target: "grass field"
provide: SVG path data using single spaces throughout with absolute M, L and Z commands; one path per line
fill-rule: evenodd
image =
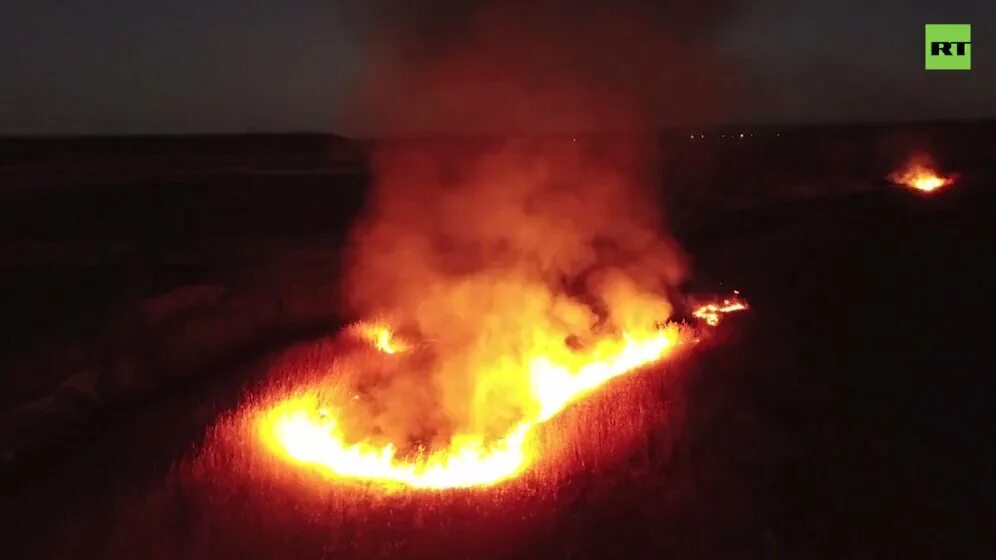
M 511 558 L 772 557 L 776 558 L 985 557 L 993 518 L 993 357 L 988 342 L 996 168 L 992 143 L 979 139 L 943 161 L 964 174 L 951 189 L 926 196 L 877 183 L 890 158 L 872 159 L 835 180 L 859 183 L 845 190 L 812 186 L 807 197 L 774 197 L 763 205 L 695 212 L 695 223 L 678 211 L 706 207 L 704 200 L 676 209 L 673 224 L 693 263 L 695 290 L 720 294 L 739 288 L 753 309 L 722 324 L 711 338 L 672 361 L 619 380 L 566 412 L 539 434 L 550 455 L 519 480 L 485 491 L 389 495 L 332 485 L 307 472 L 277 468 L 232 429 L 242 405 L 268 377 L 321 366 L 333 344 L 328 337 L 345 318 L 335 313 L 335 268 L 326 257 L 338 251 L 346 218 L 323 221 L 311 194 L 328 203 L 327 215 L 349 216 L 361 197 L 302 188 L 278 203 L 289 213 L 303 207 L 295 234 L 280 234 L 280 223 L 251 227 L 268 189 L 288 179 L 259 179 L 242 194 L 245 211 L 214 221 L 196 212 L 240 195 L 233 175 L 187 182 L 180 203 L 168 197 L 160 226 L 140 227 L 125 208 L 114 219 L 88 221 L 66 209 L 47 222 L 39 209 L 37 232 L 13 237 L 4 250 L 10 327 L 33 325 L 5 348 L 5 413 L 54 393 L 60 416 L 24 453 L 5 450 L 0 512 L 5 557 Z M 23 248 L 30 241 L 65 248 L 76 231 L 96 257 L 81 262 L 82 248 L 30 263 Z M 19 193 L 6 208 L 38 208 L 56 194 Z M 756 148 L 758 161 L 777 165 L 781 152 Z M 189 237 L 156 234 L 192 223 Z M 145 348 L 129 362 L 113 348 Z M 725 156 L 742 175 L 744 165 L 735 149 Z M 24 436 L 6 417 L 3 433 Z M 76 185 L 70 191 L 82 200 L 89 187 Z M 132 242 L 121 232 L 147 232 Z

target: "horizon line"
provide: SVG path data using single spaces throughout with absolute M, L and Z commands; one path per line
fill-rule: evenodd
M 377 135 L 350 135 L 339 132 L 316 130 L 224 131 L 89 133 L 0 133 L 0 141 L 19 140 L 123 139 L 171 139 L 237 137 L 336 137 L 344 140 L 359 141 L 405 140 L 414 139 L 547 137 L 552 136 L 615 134 L 636 134 L 720 130 L 752 128 L 757 129 L 796 129 L 822 127 L 856 127 L 879 126 L 974 124 L 996 123 L 996 116 L 970 118 L 820 121 L 739 122 L 704 124 L 686 124 L 664 125 L 654 128 L 641 129 L 621 128 L 583 129 L 536 132 L 512 131 L 494 132 L 440 131 L 414 131 Z

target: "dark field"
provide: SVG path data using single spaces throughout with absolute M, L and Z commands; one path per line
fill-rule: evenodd
M 365 144 L 329 137 L 256 137 L 0 140 L 0 257 L 4 337 L 0 341 L 0 520 L 2 557 L 341 557 L 459 558 L 770 557 L 777 558 L 990 557 L 994 522 L 994 360 L 990 342 L 996 203 L 996 123 L 757 129 L 745 140 L 722 138 L 740 130 L 703 130 L 708 138 L 691 141 L 686 130 L 660 137 L 661 200 L 673 232 L 694 263 L 690 290 L 723 294 L 737 288 L 753 303 L 751 312 L 730 318 L 707 343 L 658 368 L 620 381 L 566 414 L 558 430 L 584 432 L 579 441 L 612 441 L 609 450 L 566 449 L 562 465 L 493 493 L 455 492 L 418 500 L 304 490 L 298 480 L 260 480 L 237 469 L 246 459 L 204 433 L 271 368 L 305 368 L 346 318 L 337 313 L 338 256 L 369 183 Z M 956 185 L 928 196 L 887 185 L 881 179 L 915 150 L 931 152 L 942 169 L 961 173 Z

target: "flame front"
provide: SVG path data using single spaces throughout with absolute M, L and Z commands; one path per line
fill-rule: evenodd
M 890 174 L 889 180 L 897 184 L 903 185 L 910 188 L 929 193 L 950 185 L 954 182 L 954 176 L 943 176 L 934 171 L 928 162 L 915 159 L 903 169 Z
M 335 413 L 321 409 L 314 395 L 310 394 L 281 402 L 260 419 L 260 429 L 265 441 L 274 451 L 297 463 L 316 466 L 335 476 L 386 483 L 401 484 L 417 488 L 455 488 L 494 484 L 517 473 L 526 462 L 525 442 L 527 433 L 532 426 L 524 421 L 495 444 L 486 445 L 482 438 L 473 436 L 454 437 L 449 448 L 412 461 L 398 459 L 394 446 L 390 444 L 379 446 L 366 441 L 349 444 L 338 425 Z
M 627 332 L 616 338 L 604 338 L 583 351 L 532 357 L 525 368 L 529 386 L 523 414 L 502 436 L 490 439 L 479 433 L 454 434 L 446 448 L 402 458 L 393 444 L 377 444 L 365 439 L 353 443 L 341 427 L 341 410 L 325 407 L 316 388 L 310 388 L 278 403 L 257 417 L 257 429 L 268 449 L 289 462 L 313 467 L 328 476 L 422 489 L 439 489 L 490 486 L 520 475 L 535 460 L 535 450 L 530 447 L 530 435 L 535 428 L 555 417 L 568 406 L 612 379 L 632 372 L 667 357 L 688 336 L 674 324 L 641 332 Z M 383 354 L 392 355 L 409 346 L 396 340 L 387 326 L 360 324 L 355 329 L 372 345 Z M 746 303 L 739 299 L 726 299 L 722 303 L 702 305 L 695 313 L 710 325 L 717 325 L 722 314 L 746 309 Z
M 725 299 L 718 303 L 711 303 L 699 306 L 693 313 L 694 316 L 705 321 L 709 326 L 715 326 L 719 324 L 722 315 L 733 312 L 743 311 L 749 309 L 746 301 L 739 297 L 739 292 L 735 291 L 733 296 Z
M 446 448 L 407 460 L 399 457 L 393 444 L 378 445 L 365 440 L 350 444 L 340 425 L 339 411 L 324 408 L 315 389 L 285 400 L 260 415 L 257 426 L 263 440 L 272 451 L 293 462 L 316 467 L 331 476 L 431 489 L 458 488 L 493 485 L 521 473 L 532 460 L 528 436 L 535 427 L 555 416 L 571 403 L 610 380 L 658 360 L 669 354 L 680 339 L 677 327 L 670 326 L 638 336 L 626 334 L 617 340 L 605 340 L 571 361 L 556 360 L 548 356 L 537 356 L 530 361 L 527 374 L 530 389 L 528 413 L 499 438 L 489 441 L 481 434 L 455 434 Z M 392 354 L 401 343 L 394 343 L 389 329 L 364 325 L 360 332 L 379 333 L 369 339 L 381 352 Z

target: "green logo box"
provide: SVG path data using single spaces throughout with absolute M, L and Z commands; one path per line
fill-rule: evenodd
M 925 24 L 925 70 L 971 70 L 971 24 Z

